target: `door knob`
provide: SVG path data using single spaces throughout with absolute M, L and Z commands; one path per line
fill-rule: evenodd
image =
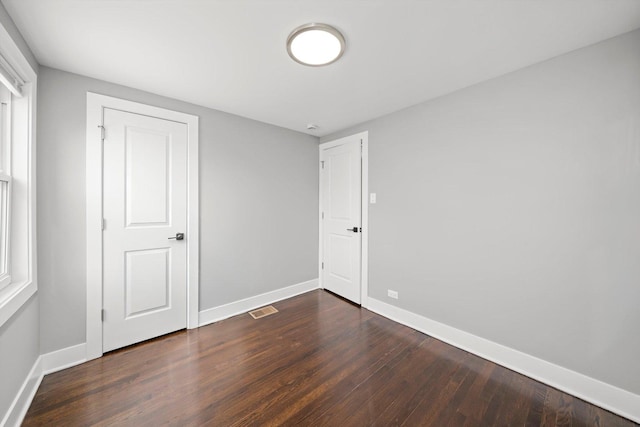
M 347 231 L 358 232 L 359 230 L 359 228 L 358 227 L 355 227 L 347 229 Z
M 167 239 L 184 240 L 184 233 L 176 233 L 176 236 L 174 237 L 170 237 Z

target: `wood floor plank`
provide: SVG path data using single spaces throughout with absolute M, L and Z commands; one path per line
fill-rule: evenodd
M 413 346 L 406 347 L 397 356 L 352 390 L 323 413 L 319 420 L 311 420 L 311 424 L 332 426 L 338 423 L 346 426 L 357 425 L 370 425 L 374 423 L 381 412 L 390 404 L 406 392 L 410 376 L 414 373 L 415 361 L 422 356 L 422 348 L 428 341 L 425 336 Z
M 542 425 L 542 421 L 543 417 L 546 398 L 548 388 L 543 384 L 535 382 L 533 392 L 528 403 L 528 411 L 525 423 L 525 427 L 532 427 Z
M 245 314 L 194 330 L 182 331 L 109 353 L 103 357 L 45 377 L 24 420 L 24 426 L 271 426 L 342 426 L 481 426 L 504 425 L 547 426 L 635 426 L 632 422 L 533 380 L 346 302 L 324 291 L 314 291 L 274 304 L 278 313 L 256 320 Z
M 460 405 L 467 397 L 469 391 L 478 374 L 479 367 L 484 364 L 483 360 L 473 355 L 469 354 L 464 358 L 464 363 L 447 385 L 441 396 L 447 396 L 440 401 L 446 401 L 437 418 L 434 418 L 434 423 L 441 425 L 450 425 L 456 422 L 455 420 L 462 419 L 466 421 L 466 417 L 459 417 L 462 413 L 459 411 Z
M 510 379 L 507 385 L 509 392 L 507 395 L 507 405 L 512 409 L 505 415 L 504 420 L 505 425 L 513 425 L 524 426 L 527 418 L 528 409 L 534 393 L 533 381 L 526 377 L 513 373 L 513 375 L 509 375 Z
M 398 330 L 391 339 L 387 333 L 378 333 L 369 337 L 366 346 L 356 345 L 352 342 L 346 341 L 347 351 L 335 354 L 328 358 L 324 359 L 323 366 L 312 376 L 307 376 L 305 385 L 281 398 L 274 404 L 269 405 L 269 412 L 277 414 L 270 420 L 278 424 L 283 423 L 288 419 L 291 423 L 300 424 L 310 422 L 309 420 L 321 416 L 325 409 L 332 406 L 342 398 L 345 390 L 352 390 L 376 372 L 405 349 L 427 338 L 423 335 L 411 330 Z M 267 412 L 258 410 L 251 413 L 237 424 L 254 422 L 259 425 L 268 421 L 264 416 Z M 293 407 L 290 403 L 292 398 L 297 403 Z M 341 393 L 331 393 L 335 390 L 341 390 Z M 332 403 L 332 397 L 337 399 Z
M 418 363 L 413 363 L 413 373 L 405 379 L 406 384 L 401 395 L 397 396 L 388 406 L 385 410 L 376 417 L 375 425 L 402 425 L 420 404 L 429 404 L 439 395 L 440 391 L 432 386 L 431 381 L 438 381 L 437 378 L 445 378 L 450 376 L 452 367 L 464 358 L 468 353 L 461 351 L 455 353 L 456 360 L 446 356 L 449 350 L 449 346 L 437 340 L 430 340 L 424 349 L 427 353 L 422 355 Z
M 437 380 L 438 387 L 431 386 L 430 392 L 424 394 L 424 398 L 409 415 L 402 425 L 408 426 L 423 425 L 445 425 L 449 424 L 448 418 L 453 414 L 448 412 L 448 409 L 452 409 L 454 413 L 457 408 L 448 405 L 451 401 L 460 386 L 471 370 L 466 364 L 469 360 L 470 354 L 456 348 L 449 356 L 444 358 L 446 361 L 445 366 L 442 370 L 443 375 Z
M 482 363 L 481 367 L 475 379 L 468 392 L 468 396 L 476 396 L 476 398 L 467 398 L 460 402 L 457 411 L 465 415 L 465 425 L 477 425 L 484 415 L 489 400 L 486 392 L 487 384 L 491 378 L 494 370 L 496 369 L 496 365 L 489 363 Z

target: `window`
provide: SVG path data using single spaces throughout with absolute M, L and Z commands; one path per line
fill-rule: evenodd
M 35 130 L 35 110 L 37 79 L 36 72 L 4 27 L 0 23 L 0 327 L 14 315 L 31 297 L 37 290 L 35 258 Z
M 10 119 L 9 114 L 11 110 L 11 93 L 4 85 L 0 85 L 0 290 L 11 283 L 9 253 L 10 255 L 10 234 L 11 170 L 10 166 L 11 156 L 11 139 Z

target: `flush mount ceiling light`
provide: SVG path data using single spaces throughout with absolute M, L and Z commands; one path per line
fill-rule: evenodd
M 310 23 L 298 27 L 292 31 L 287 40 L 287 49 L 288 53 L 293 60 L 301 64 L 309 66 L 323 66 L 333 63 L 341 57 L 345 49 L 345 40 L 342 34 L 336 29 L 330 25 L 317 23 Z

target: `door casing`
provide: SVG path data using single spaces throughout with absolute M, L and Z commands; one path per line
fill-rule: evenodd
M 102 133 L 103 113 L 105 108 L 118 110 L 160 118 L 186 124 L 188 129 L 187 168 L 187 231 L 187 306 L 187 329 L 198 328 L 199 292 L 199 190 L 198 153 L 199 149 L 198 126 L 198 117 L 192 115 L 98 94 L 87 92 L 86 164 L 86 200 L 87 268 L 86 344 L 86 359 L 91 360 L 102 356 L 102 324 L 103 250 L 102 234 L 103 220 L 103 164 Z
M 362 167 L 361 171 L 362 177 L 361 181 L 362 189 L 361 193 L 362 203 L 361 218 L 362 229 L 361 242 L 362 246 L 361 251 L 361 281 L 360 290 L 362 307 L 368 307 L 368 251 L 369 229 L 368 200 L 369 196 L 368 175 L 368 130 L 349 136 L 349 138 L 356 137 L 360 138 L 362 145 Z M 318 213 L 319 225 L 319 245 L 318 274 L 320 287 L 324 289 L 322 263 L 324 258 L 323 247 L 323 223 L 322 218 L 323 206 L 322 199 L 323 189 L 321 164 L 319 162 L 319 209 Z M 344 144 L 343 137 L 335 140 L 323 143 L 319 145 L 319 157 L 321 155 L 322 150 Z

